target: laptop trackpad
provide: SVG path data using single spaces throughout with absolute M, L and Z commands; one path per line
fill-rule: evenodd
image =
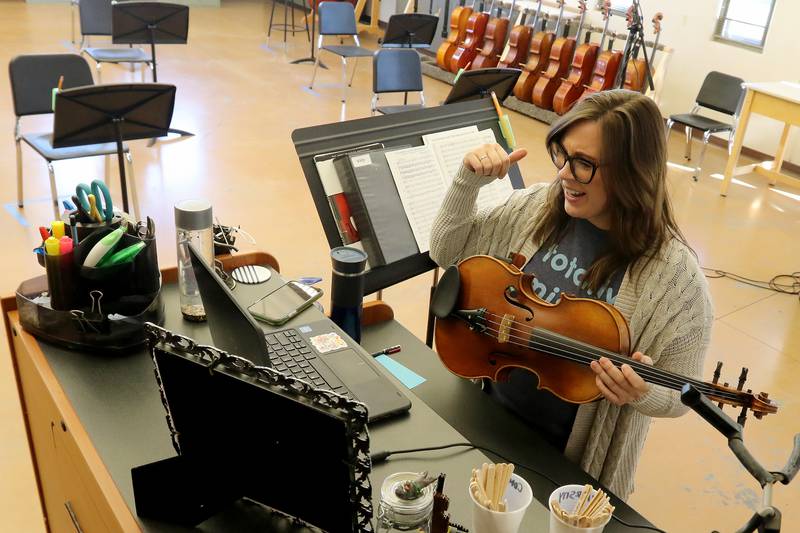
M 357 396 L 359 396 L 358 392 L 362 385 L 377 379 L 378 375 L 375 371 L 363 358 L 359 356 L 351 349 L 347 349 L 338 352 L 323 356 L 322 359 L 344 384 L 349 389 Z

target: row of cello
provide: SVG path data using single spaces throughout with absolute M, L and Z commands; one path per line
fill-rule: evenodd
M 509 34 L 510 19 L 502 16 L 501 6 L 492 17 L 482 9 L 476 11 L 462 3 L 453 10 L 450 20 L 450 32 L 437 51 L 436 61 L 440 68 L 454 72 L 494 67 L 523 69 L 514 89 L 514 94 L 517 99 L 560 114 L 566 113 L 583 94 L 619 87 L 644 92 L 647 82 L 645 60 L 639 57 L 638 43 L 632 50 L 623 79 L 617 80 L 624 52 L 612 49 L 617 34 L 612 34 L 607 50 L 603 50 L 608 33 L 608 26 L 611 15 L 610 0 L 605 0 L 602 9 L 605 22 L 600 43 L 591 43 L 591 27 L 586 30 L 584 42 L 578 46 L 575 39 L 580 38 L 586 11 L 586 0 L 577 0 L 580 16 L 576 38 L 568 37 L 568 24 L 563 24 L 563 34 L 559 36 L 564 18 L 565 0 L 556 0 L 560 8 L 554 31 L 548 32 L 546 28 L 549 16 L 541 12 L 542 0 L 539 0 L 532 23 L 526 24 L 527 11 L 521 9 L 515 25 Z M 652 18 L 655 41 L 648 58 L 651 64 L 658 45 L 662 15 L 658 13 Z M 628 28 L 632 26 L 635 13 L 630 8 L 627 14 Z M 514 13 L 515 1 L 509 10 L 509 18 Z M 542 26 L 537 33 L 537 25 Z

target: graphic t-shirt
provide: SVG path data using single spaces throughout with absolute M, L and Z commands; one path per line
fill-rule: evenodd
M 541 248 L 523 268 L 524 272 L 535 275 L 532 287 L 537 296 L 550 303 L 557 303 L 562 293 L 601 300 L 613 305 L 624 275 L 624 269 L 620 269 L 596 293 L 581 286 L 584 275 L 595 259 L 605 252 L 608 241 L 607 232 L 598 228 L 584 219 L 573 219 L 570 227 L 558 244 L 547 249 Z M 560 450 L 564 450 L 573 425 L 578 405 L 562 400 L 550 392 L 542 389 L 537 389 L 539 379 L 533 374 L 523 369 L 514 369 L 509 374 L 509 381 L 504 383 L 491 383 L 490 394 L 536 429 L 550 443 Z

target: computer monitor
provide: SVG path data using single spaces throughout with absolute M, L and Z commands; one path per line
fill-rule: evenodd
M 257 368 L 246 360 L 193 342 L 154 325 L 147 324 L 147 334 L 174 444 L 182 459 L 197 470 L 210 472 L 207 482 L 217 492 L 243 496 L 331 533 L 367 531 L 372 514 L 367 413 L 364 405 L 326 391 L 314 389 L 306 383 L 265 368 Z

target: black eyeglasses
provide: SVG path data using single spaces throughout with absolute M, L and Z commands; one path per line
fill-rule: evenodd
M 563 169 L 565 164 L 569 163 L 571 172 L 576 181 L 583 184 L 589 184 L 592 180 L 597 170 L 601 165 L 585 158 L 581 156 L 569 156 L 565 149 L 560 142 L 551 142 L 549 149 L 550 155 L 554 164 L 558 170 Z

